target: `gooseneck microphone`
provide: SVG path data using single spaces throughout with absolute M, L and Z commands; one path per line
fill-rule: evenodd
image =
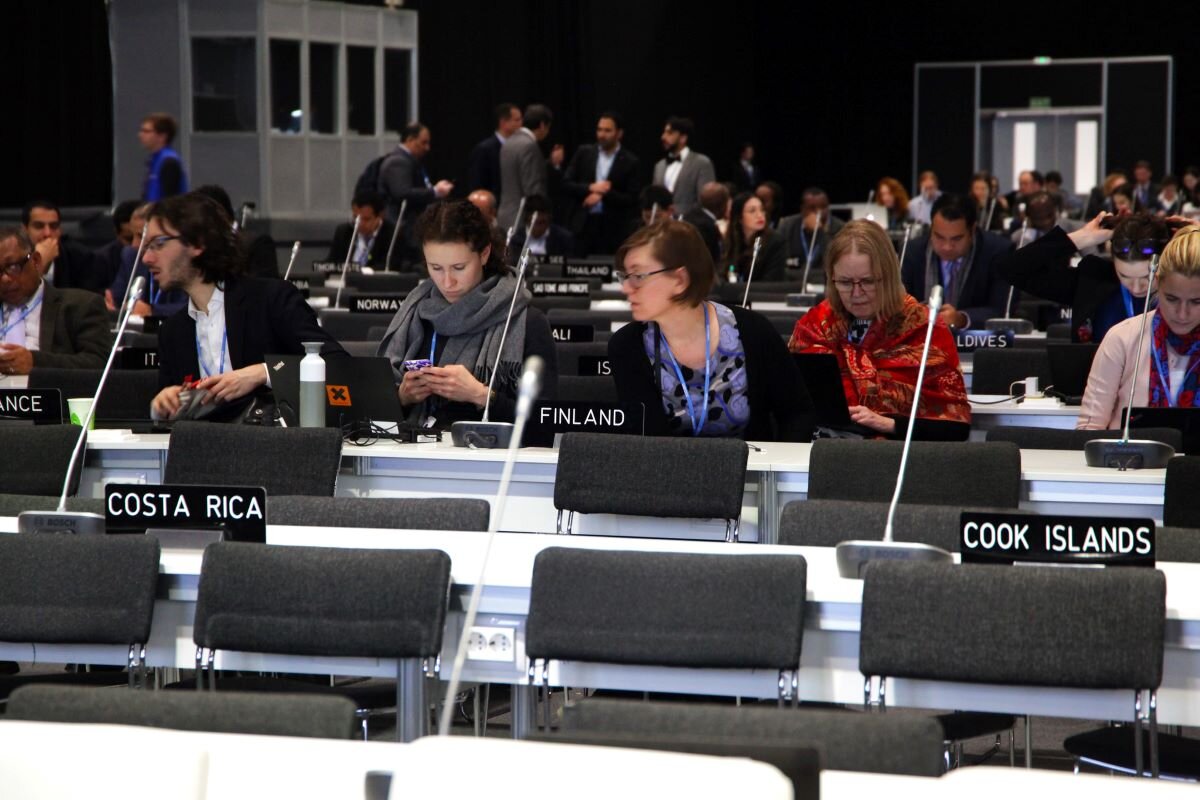
M 526 359 L 518 386 L 518 393 L 513 434 L 507 442 L 507 451 L 489 525 L 478 577 L 475 581 L 468 603 L 451 673 L 448 682 L 439 721 L 438 735 L 443 736 L 449 735 L 453 715 L 452 711 L 469 647 L 469 640 L 478 611 L 493 541 L 504 512 L 517 452 L 523 432 L 534 402 L 540 390 L 544 366 L 543 360 L 535 355 Z
M 1149 298 L 1153 292 L 1159 257 L 1156 253 L 1151 258 L 1148 270 L 1149 283 L 1147 293 L 1147 305 L 1142 317 L 1137 348 L 1135 352 L 1134 368 L 1128 398 L 1122 435 L 1120 439 L 1097 439 L 1085 443 L 1085 459 L 1087 466 L 1114 468 L 1122 471 L 1143 468 L 1152 469 L 1165 468 L 1168 462 L 1175 454 L 1174 448 L 1165 443 L 1149 440 L 1130 440 L 1130 427 L 1139 372 L 1144 356 L 1144 341 L 1148 320 L 1154 312 L 1149 307 Z
M 986 231 L 990 230 L 990 224 L 996 203 L 996 197 L 989 195 L 989 201 L 986 214 L 983 221 L 983 230 Z
M 507 230 L 505 240 L 505 249 L 507 253 L 509 247 L 522 218 L 526 202 L 526 197 L 521 197 L 516 216 L 514 218 L 513 222 Z M 527 242 L 529 237 L 527 233 Z
M 105 519 L 103 515 L 86 512 L 67 512 L 66 505 L 72 478 L 86 444 L 87 432 L 95 416 L 103 389 L 132 312 L 133 305 L 145 287 L 146 279 L 139 275 L 132 282 L 122 309 L 115 338 L 92 399 L 91 404 L 72 452 L 57 509 L 53 512 L 37 511 L 26 511 L 18 515 L 18 532 L 23 533 L 105 533 Z
M 929 320 L 921 359 L 895 487 L 889 508 L 882 541 L 868 540 L 852 540 L 839 543 L 835 549 L 840 577 L 856 579 L 860 578 L 865 565 L 872 560 L 910 560 L 951 563 L 953 559 L 951 553 L 943 549 L 919 543 L 893 541 L 893 520 L 903 487 L 908 457 L 911 446 L 929 353 L 933 331 L 937 321 L 937 315 L 942 303 L 942 286 L 934 286 L 929 301 Z
M 748 299 L 754 273 L 755 266 L 757 261 L 764 237 L 760 234 L 755 240 L 752 253 L 752 258 L 748 272 L 743 299 L 743 308 L 748 308 Z
M 490 406 L 494 387 L 517 297 L 524 286 L 524 276 L 527 268 L 532 237 L 531 233 L 538 217 L 538 212 L 534 212 L 527 227 L 524 245 L 519 259 L 516 283 L 502 330 L 496 359 L 492 366 L 488 384 L 488 393 L 480 421 L 462 420 L 451 423 L 451 435 L 454 446 L 476 449 L 491 449 L 509 446 L 515 431 L 514 423 L 489 421 Z
M 288 280 L 301 246 L 301 240 L 296 240 L 293 245 L 291 251 L 288 265 L 283 276 L 283 280 Z
M 342 267 L 340 284 L 335 297 L 334 308 L 340 307 L 340 298 L 345 287 L 346 277 L 348 269 L 354 249 L 358 234 L 361 218 L 360 214 L 355 216 L 353 229 L 345 259 Z
M 902 243 L 902 247 L 900 252 L 899 261 L 902 267 L 904 261 L 914 225 L 913 223 L 906 223 L 904 226 L 904 238 Z
M 397 217 L 393 232 L 385 258 L 384 267 L 384 271 L 390 271 L 390 265 L 395 245 L 400 231 L 402 227 L 407 204 L 407 197 L 402 202 Z

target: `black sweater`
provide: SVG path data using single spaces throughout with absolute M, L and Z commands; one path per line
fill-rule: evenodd
M 769 320 L 757 313 L 736 307 L 732 307 L 746 358 L 747 384 L 750 417 L 744 432 L 746 440 L 811 442 L 813 430 L 812 403 L 799 371 L 782 340 Z M 647 323 L 632 322 L 613 334 L 608 345 L 610 365 L 620 401 L 628 403 L 642 403 L 646 407 L 646 435 L 669 435 L 669 419 L 663 407 L 662 395 L 653 373 L 653 366 L 644 349 L 643 336 Z

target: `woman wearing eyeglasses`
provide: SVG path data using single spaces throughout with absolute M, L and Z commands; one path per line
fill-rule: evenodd
M 1149 261 L 1154 252 L 1160 252 L 1169 238 L 1168 225 L 1161 219 L 1145 213 L 1132 214 L 1120 220 L 1113 229 L 1104 227 L 1104 221 L 1113 217 L 1107 212 L 1101 212 L 1083 227 L 1069 234 L 1056 227 L 1027 246 L 1012 252 L 1001 261 L 1000 269 L 1005 279 L 1018 289 L 1047 300 L 1070 306 L 1072 340 L 1078 342 L 1099 342 L 1115 324 L 1142 313 L 1146 308 L 1149 284 L 1147 276 Z M 1113 261 L 1094 255 L 1084 255 L 1075 268 L 1070 265 L 1076 254 L 1090 248 L 1101 248 L 1111 240 Z
M 793 353 L 831 353 L 837 356 L 852 421 L 888 438 L 904 438 L 911 410 L 929 317 L 928 307 L 906 293 L 901 282 L 899 260 L 888 236 L 874 221 L 858 220 L 846 224 L 832 240 L 827 256 L 827 298 L 798 320 L 788 346 Z M 935 325 L 918 408 L 918 423 L 912 435 L 919 439 L 966 440 L 970 431 L 970 410 L 954 341 L 944 322 Z
M 688 223 L 667 220 L 642 228 L 623 243 L 615 257 L 616 275 L 629 302 L 634 321 L 617 331 L 609 341 L 608 354 L 620 401 L 645 405 L 647 435 L 730 437 L 764 441 L 811 441 L 813 427 L 810 398 L 797 369 L 770 321 L 758 314 L 707 300 L 716 275 L 710 252 L 696 229 Z
M 1192 226 L 1179 231 L 1163 249 L 1156 277 L 1157 307 L 1150 310 L 1144 345 L 1148 350 L 1139 354 L 1137 350 L 1144 313 L 1122 321 L 1111 328 L 1097 352 L 1090 371 L 1076 427 L 1080 429 L 1117 429 L 1123 425 L 1123 410 L 1127 403 L 1136 367 L 1137 383 L 1133 390 L 1133 407 L 1198 407 L 1196 395 L 1200 385 L 1200 226 Z

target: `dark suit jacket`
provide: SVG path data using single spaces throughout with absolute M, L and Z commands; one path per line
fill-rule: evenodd
M 574 254 L 574 239 L 569 231 L 558 225 L 551 224 L 547 234 L 546 255 L 551 256 L 570 256 Z M 525 241 L 525 230 L 520 230 L 515 233 L 508 251 L 516 257 L 522 251 Z
M 296 288 L 289 282 L 248 277 L 227 279 L 225 287 L 225 311 L 231 366 L 236 369 L 265 361 L 266 353 L 303 355 L 303 341 L 323 341 L 322 355 L 346 355 L 340 344 L 318 325 L 317 317 Z M 200 373 L 196 350 L 196 325 L 185 308 L 166 319 L 159 331 L 159 387 L 181 384 L 187 375 L 199 380 Z
M 382 163 L 380 173 L 380 189 L 388 202 L 387 219 L 394 221 L 403 201 L 407 200 L 405 215 L 406 220 L 415 220 L 422 210 L 437 198 L 433 188 L 426 186 L 426 174 L 423 167 L 414 156 L 402 147 L 397 147 L 389 157 Z
M 501 194 L 500 165 L 500 151 L 502 143 L 497 134 L 493 133 L 473 147 L 468 157 L 465 186 L 468 193 L 478 189 L 486 189 L 492 192 L 499 202 Z
M 756 163 L 752 165 L 754 171 L 752 175 L 744 168 L 739 158 L 733 162 L 730 174 L 732 183 L 741 191 L 753 191 L 758 184 L 762 183 L 762 173 Z
M 258 233 L 248 230 L 238 232 L 238 247 L 241 254 L 247 275 L 264 278 L 281 278 L 281 273 L 278 265 L 277 248 L 274 239 L 266 233 Z
M 40 310 L 39 349 L 32 352 L 33 367 L 78 368 L 103 369 L 113 342 L 108 315 L 102 297 L 95 293 L 72 288 L 59 289 L 44 282 L 44 294 Z
M 99 251 L 92 251 L 77 244 L 67 236 L 62 236 L 59 242 L 59 256 L 54 262 L 53 285 L 59 289 L 68 288 L 82 289 L 102 294 L 111 285 L 116 273 L 111 260 L 104 257 Z
M 640 163 L 638 157 L 623 146 L 616 153 L 608 178 L 612 186 L 609 192 L 604 196 L 602 213 L 606 226 L 614 230 L 623 230 L 635 211 L 638 194 L 642 187 L 639 173 Z M 582 204 L 589 193 L 588 188 L 595 180 L 599 147 L 594 144 L 580 146 L 569 163 L 563 176 L 562 191 L 573 201 L 571 214 L 567 221 L 567 227 L 575 234 L 583 232 L 589 212 Z
M 1002 275 L 999 262 L 1013 247 L 1009 240 L 997 234 L 977 232 L 970 271 L 960 292 L 957 304 L 947 297 L 944 302 L 954 304 L 958 310 L 968 315 L 972 328 L 981 327 L 987 318 L 1003 317 L 1009 286 Z M 902 280 L 906 290 L 920 302 L 926 302 L 932 287 L 925 284 L 927 252 L 930 246 L 930 237 L 926 235 L 910 242 L 902 268 Z
M 718 273 L 722 273 L 721 254 L 721 235 L 714 218 L 701 206 L 696 206 L 683 216 L 683 220 L 697 229 L 709 250 Z
M 368 256 L 367 264 L 373 267 L 383 268 L 394 231 L 394 224 L 385 219 L 377 232 Z M 353 231 L 353 223 L 341 223 L 335 230 L 330 250 L 327 256 L 327 261 L 341 263 L 345 260 Z M 400 265 L 400 252 L 394 252 L 392 257 L 393 265 Z

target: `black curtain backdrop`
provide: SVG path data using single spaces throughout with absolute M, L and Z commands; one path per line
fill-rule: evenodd
M 889 173 L 907 184 L 911 176 L 913 64 L 921 62 L 1171 54 L 1175 57 L 1175 170 L 1200 161 L 1200 58 L 1195 43 L 1200 4 L 1127 7 L 1118 13 L 1082 3 L 1007 4 L 980 11 L 972 6 L 755 2 L 668 3 L 663 0 L 408 0 L 405 7 L 420 12 L 420 118 L 433 129 L 432 176 L 460 178 L 469 149 L 493 129 L 491 108 L 500 101 L 547 103 L 557 115 L 550 141 L 565 144 L 568 153 L 592 138 L 596 114 L 607 107 L 620 111 L 626 119 L 625 145 L 640 156 L 647 171 L 660 154 L 659 133 L 668 114 L 690 115 L 698 126 L 691 145 L 713 159 L 720 178 L 728 177 L 742 140 L 754 141 L 763 173 L 785 185 L 785 209 L 793 209 L 804 186 L 821 185 L 838 201 L 863 200 L 879 176 Z M 65 205 L 106 204 L 111 200 L 111 65 L 103 0 L 7 0 L 0 7 L 11 62 L 0 78 L 12 103 L 2 137 L 10 157 L 0 205 L 11 207 L 36 194 L 52 195 Z

